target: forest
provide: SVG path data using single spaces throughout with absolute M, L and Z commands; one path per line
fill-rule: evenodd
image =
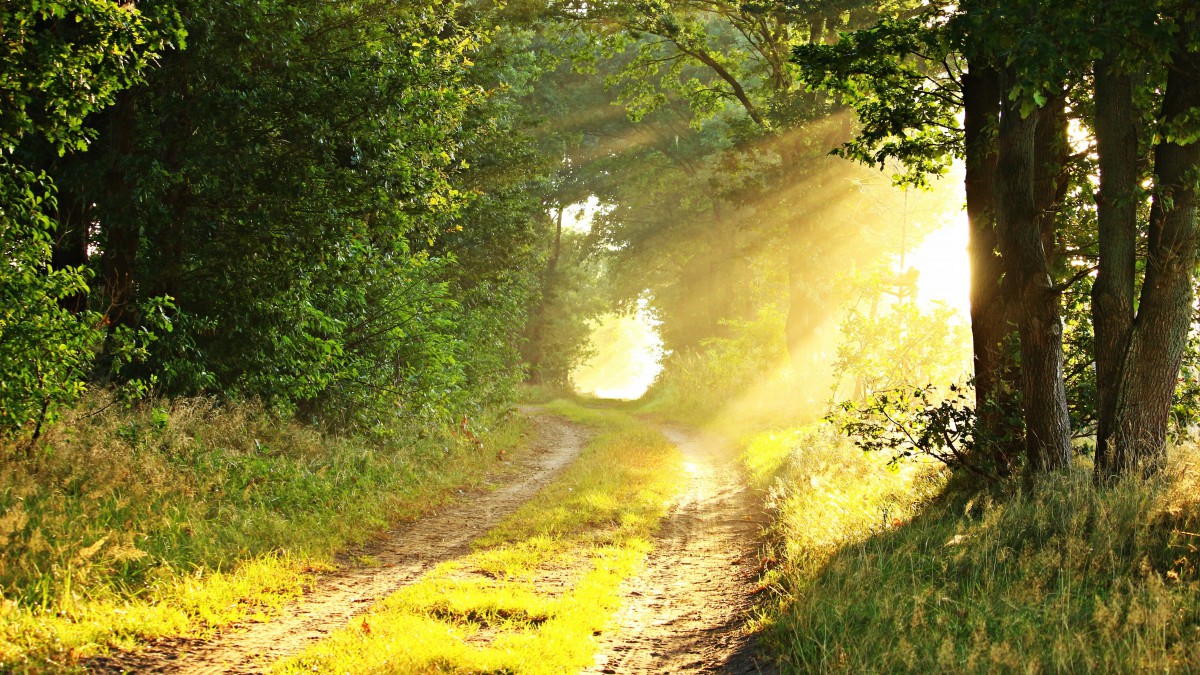
M 0 460 L 0 672 L 471 673 L 1200 672 L 1200 323 L 1197 318 L 1200 157 L 1200 6 L 1190 0 L 342 0 L 6 0 L 0 7 Z

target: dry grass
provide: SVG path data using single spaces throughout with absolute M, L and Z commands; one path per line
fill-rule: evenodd
M 410 517 L 448 498 L 453 488 L 481 479 L 495 451 L 479 452 L 437 434 L 417 442 L 416 429 L 386 441 L 331 436 L 275 417 L 251 405 L 219 407 L 207 401 L 181 401 L 132 409 L 93 399 L 92 406 L 53 430 L 45 446 L 28 457 L 9 447 L 0 458 L 0 671 L 57 671 L 91 655 L 169 635 L 200 635 L 235 621 L 264 616 L 303 591 L 315 571 L 328 566 L 334 551 L 362 542 L 395 520 Z M 499 429 L 492 442 L 513 445 L 520 430 L 511 426 Z

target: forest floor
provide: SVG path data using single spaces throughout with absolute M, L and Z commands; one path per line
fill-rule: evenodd
M 693 430 L 669 428 L 660 430 L 683 454 L 682 484 L 653 541 L 653 548 L 641 570 L 620 585 L 621 605 L 608 630 L 598 633 L 595 662 L 588 673 L 771 672 L 757 657 L 749 620 L 758 583 L 758 551 L 765 517 L 759 503 L 743 481 L 734 450 L 718 439 Z M 345 557 L 338 571 L 320 576 L 310 592 L 271 621 L 238 626 L 209 641 L 185 639 L 162 640 L 139 652 L 114 654 L 86 664 L 92 672 L 223 673 L 257 673 L 312 646 L 356 620 L 366 625 L 368 610 L 378 601 L 424 577 L 439 564 L 469 556 L 472 544 L 557 478 L 579 456 L 592 432 L 586 427 L 555 415 L 534 414 L 534 450 L 522 457 L 520 470 L 507 473 L 509 482 L 489 492 L 474 493 L 434 514 L 392 531 L 383 540 Z

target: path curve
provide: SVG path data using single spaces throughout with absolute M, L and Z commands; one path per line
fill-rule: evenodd
M 142 652 L 119 654 L 98 659 L 86 665 L 92 673 L 183 673 L 201 675 L 221 673 L 259 673 L 272 662 L 295 653 L 343 626 L 374 603 L 415 580 L 439 563 L 470 553 L 470 544 L 525 502 L 578 456 L 589 434 L 581 427 L 554 415 L 532 415 L 535 430 L 534 451 L 521 461 L 524 465 L 517 480 L 491 492 L 479 493 L 448 506 L 441 511 L 388 532 L 385 539 L 364 551 L 381 563 L 371 567 L 349 567 L 318 578 L 316 588 L 282 611 L 273 621 L 238 626 L 210 641 L 180 639 L 160 641 Z
M 700 431 L 666 428 L 661 431 L 683 451 L 687 486 L 664 522 L 643 572 L 624 585 L 625 605 L 617 617 L 619 627 L 602 640 L 596 663 L 587 673 L 613 673 L 633 675 L 656 673 L 772 673 L 768 663 L 755 658 L 755 641 L 746 626 L 757 586 L 758 556 L 765 517 L 759 501 L 745 485 L 735 451 L 720 438 Z

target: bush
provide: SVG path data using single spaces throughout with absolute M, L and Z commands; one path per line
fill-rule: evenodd
M 45 423 L 56 418 L 63 407 L 74 403 L 85 390 L 84 380 L 103 335 L 98 314 L 89 313 L 73 314 L 59 305 L 62 300 L 87 292 L 87 271 L 76 268 L 51 269 L 53 223 L 46 212 L 54 209 L 53 186 L 47 178 L 0 159 L 0 334 L 0 436 L 38 436 Z

